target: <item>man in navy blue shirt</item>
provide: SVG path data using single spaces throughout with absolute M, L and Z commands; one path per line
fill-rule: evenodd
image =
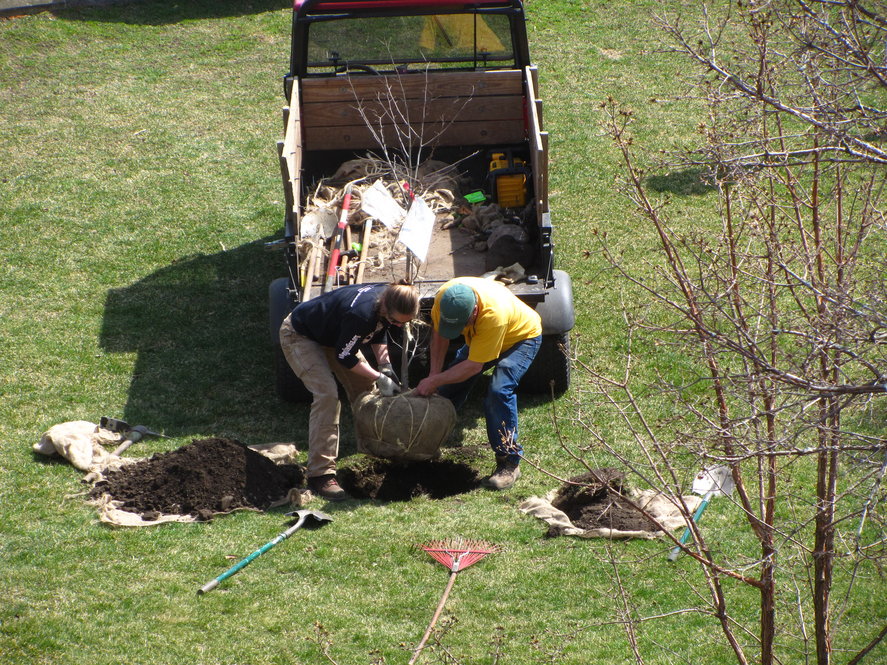
M 401 326 L 415 318 L 419 310 L 419 294 L 415 286 L 404 284 L 366 284 L 341 287 L 298 305 L 285 319 L 280 330 L 281 346 L 290 366 L 313 396 L 309 418 L 307 470 L 308 486 L 314 493 L 329 500 L 344 500 L 348 496 L 336 480 L 336 460 L 338 455 L 340 406 L 336 378 L 341 383 L 350 402 L 375 384 L 383 395 L 393 395 L 400 390 L 389 357 L 387 339 L 389 326 Z M 371 347 L 379 368 L 375 369 L 365 359 L 361 349 L 367 346 Z

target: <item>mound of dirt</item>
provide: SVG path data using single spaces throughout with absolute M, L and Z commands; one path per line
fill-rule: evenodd
M 285 498 L 291 488 L 305 486 L 304 467 L 288 464 L 277 464 L 237 440 L 220 438 L 194 440 L 186 446 L 107 472 L 105 479 L 95 484 L 89 495 L 94 499 L 106 493 L 120 503 L 122 510 L 141 515 L 144 520 L 155 520 L 161 515 L 190 515 L 201 520 L 242 508 L 264 510 Z M 389 501 L 406 501 L 421 495 L 439 499 L 473 490 L 481 484 L 476 471 L 465 461 L 479 455 L 476 451 L 460 450 L 454 459 L 402 463 L 361 456 L 353 466 L 339 469 L 339 482 L 353 498 Z
M 556 508 L 564 512 L 575 526 L 587 530 L 599 528 L 615 529 L 622 531 L 644 531 L 655 532 L 659 530 L 657 526 L 625 502 L 618 494 L 625 491 L 625 473 L 613 468 L 602 468 L 574 477 L 560 487 L 551 503 Z M 550 527 L 548 536 L 560 535 L 555 527 Z
M 289 490 L 304 483 L 303 470 L 295 465 L 279 465 L 239 441 L 221 438 L 209 438 L 195 441 L 176 450 L 160 454 L 107 473 L 106 478 L 95 485 L 91 492 L 93 499 L 107 492 L 114 499 L 121 502 L 123 510 L 140 514 L 146 520 L 154 519 L 161 514 L 191 515 L 199 519 L 210 519 L 214 514 L 225 513 L 241 508 L 266 509 L 286 496 Z
M 406 501 L 424 494 L 434 500 L 467 492 L 480 487 L 480 478 L 475 470 L 467 464 L 453 460 L 442 459 L 400 463 L 389 460 L 377 459 L 368 460 L 367 465 L 340 469 L 338 473 L 339 482 L 352 497 L 360 499 L 374 499 L 384 501 Z

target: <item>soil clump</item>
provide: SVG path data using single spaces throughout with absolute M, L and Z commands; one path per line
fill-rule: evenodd
M 155 519 L 162 514 L 191 515 L 201 520 L 211 519 L 213 515 L 244 508 L 264 510 L 286 497 L 290 489 L 304 484 L 304 472 L 298 465 L 278 464 L 234 439 L 209 438 L 195 441 L 178 449 L 156 455 L 108 473 L 105 479 L 95 484 L 90 494 L 94 498 L 106 493 L 122 504 L 121 509 L 142 515 L 143 519 Z
M 576 527 L 590 530 L 600 528 L 614 529 L 622 531 L 640 531 L 659 532 L 658 527 L 618 495 L 627 492 L 625 485 L 625 473 L 613 468 L 601 468 L 572 478 L 560 487 L 551 503 L 556 508 L 565 513 Z M 547 536 L 560 536 L 556 527 L 550 527 Z

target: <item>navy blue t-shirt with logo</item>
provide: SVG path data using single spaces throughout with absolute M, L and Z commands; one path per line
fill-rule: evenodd
M 384 342 L 389 322 L 379 318 L 377 303 L 387 284 L 360 284 L 341 287 L 295 306 L 291 314 L 291 323 L 296 332 L 324 346 L 333 347 L 339 362 L 345 367 L 350 369 L 358 363 L 356 355 L 363 345 Z

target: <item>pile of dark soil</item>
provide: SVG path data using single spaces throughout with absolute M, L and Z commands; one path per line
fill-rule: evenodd
M 121 504 L 121 509 L 141 515 L 145 520 L 155 519 L 162 514 L 190 515 L 206 521 L 214 515 L 244 508 L 264 510 L 285 497 L 291 488 L 305 486 L 304 468 L 297 465 L 279 465 L 239 441 L 221 438 L 209 438 L 195 441 L 176 450 L 160 454 L 107 473 L 106 478 L 95 485 L 89 495 L 94 498 L 106 493 Z M 422 495 L 437 499 L 470 491 L 480 485 L 478 474 L 469 464 L 454 459 L 404 463 L 361 456 L 353 467 L 340 469 L 338 475 L 341 484 L 354 498 L 403 501 Z M 457 457 L 467 459 L 476 453 L 461 451 Z
M 618 495 L 625 491 L 625 473 L 616 469 L 604 468 L 594 470 L 572 478 L 559 488 L 552 502 L 553 506 L 567 514 L 574 525 L 583 529 L 607 528 L 625 531 L 646 531 L 655 532 L 659 530 L 656 525 L 628 504 Z M 550 527 L 548 536 L 560 535 L 555 527 Z
M 300 467 L 293 465 L 279 465 L 238 441 L 220 438 L 209 438 L 193 442 L 174 451 L 163 453 L 107 473 L 106 479 L 97 483 L 91 491 L 92 498 L 107 493 L 122 504 L 121 509 L 140 514 L 145 520 L 155 519 L 161 514 L 191 515 L 206 520 L 214 515 L 242 508 L 265 509 L 286 496 L 290 488 L 304 484 L 304 474 Z
M 360 499 L 374 499 L 384 501 L 406 501 L 424 494 L 434 500 L 467 492 L 480 487 L 480 479 L 476 471 L 469 465 L 455 460 L 443 459 L 400 463 L 384 459 L 367 458 L 365 465 L 340 469 L 337 475 L 340 483 L 351 496 Z

